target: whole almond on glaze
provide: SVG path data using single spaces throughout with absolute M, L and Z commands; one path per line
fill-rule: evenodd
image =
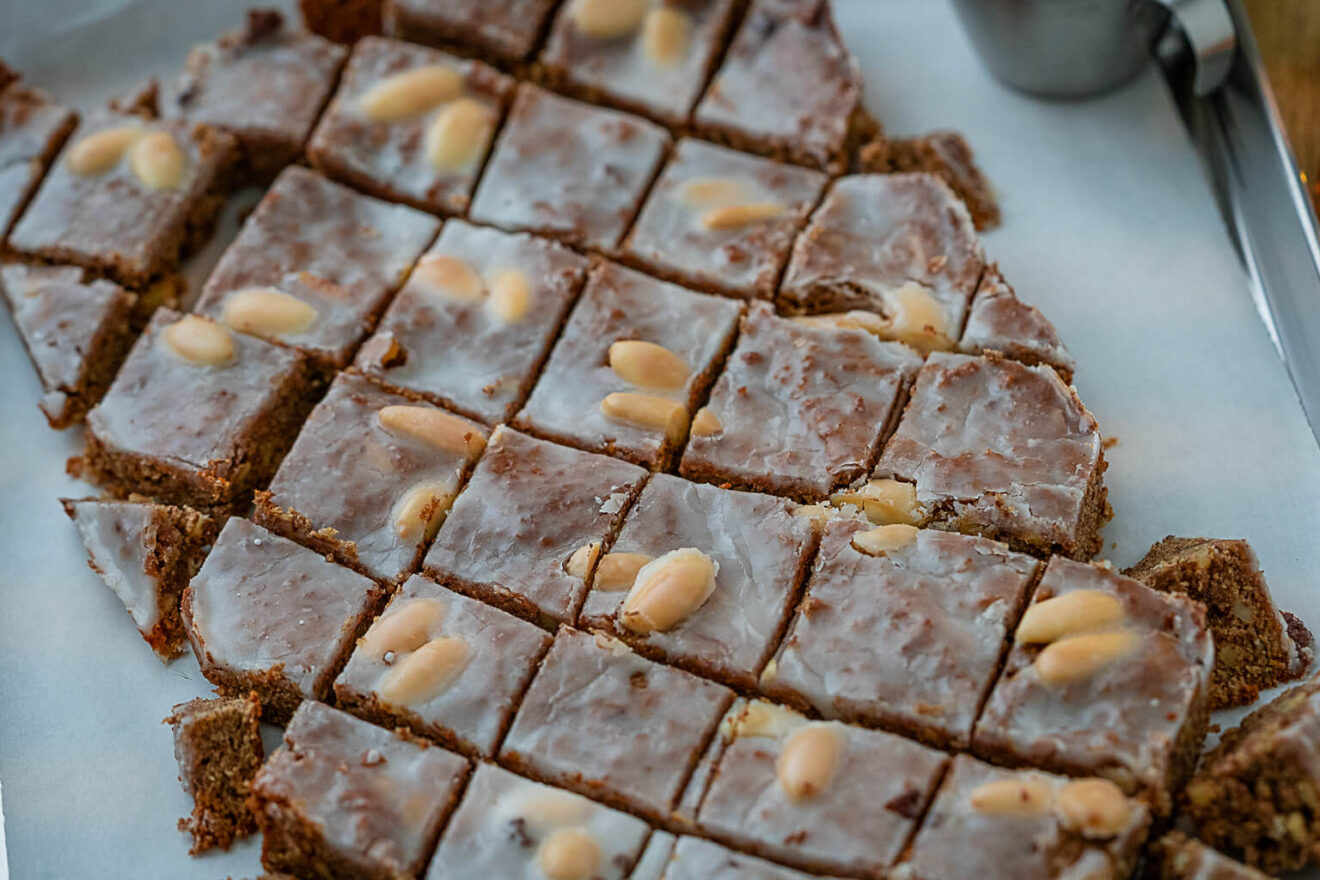
M 619 340 L 610 345 L 608 356 L 611 369 L 622 379 L 635 387 L 651 390 L 672 391 L 683 388 L 691 375 L 691 370 L 681 357 L 661 345 L 641 340 Z
M 1023 615 L 1014 638 L 1020 644 L 1048 644 L 1066 636 L 1097 629 L 1109 628 L 1125 619 L 1124 605 L 1116 596 L 1100 590 L 1082 589 L 1045 599 L 1032 604 Z
M 459 97 L 464 89 L 463 77 L 457 70 L 445 65 L 427 65 L 410 69 L 383 79 L 364 93 L 360 99 L 361 110 L 371 121 L 392 122 L 415 116 Z
M 532 299 L 532 286 L 525 272 L 515 269 L 503 269 L 491 273 L 488 285 L 489 296 L 488 307 L 493 314 L 507 324 L 517 323 L 525 317 L 530 308 Z
M 70 146 L 65 162 L 72 172 L 81 176 L 98 176 L 107 172 L 117 165 L 131 144 L 143 134 L 140 126 L 132 125 L 105 129 L 80 138 Z
M 578 31 L 587 37 L 600 40 L 613 39 L 631 34 L 640 27 L 649 5 L 649 0 L 573 0 L 569 13 Z
M 431 633 L 444 620 L 446 609 L 444 603 L 437 599 L 414 598 L 390 608 L 373 623 L 359 642 L 359 648 L 373 658 L 379 660 L 388 652 L 402 654 L 414 651 L 428 641 Z
M 989 814 L 1019 816 L 1043 816 L 1049 811 L 1053 796 L 1053 789 L 1049 784 L 1027 776 L 1018 778 L 993 780 L 979 785 L 970 793 L 969 800 L 970 806 L 977 811 Z
M 221 316 L 224 323 L 236 330 L 269 339 L 275 339 L 304 332 L 314 324 L 318 316 L 317 310 L 309 304 L 293 296 L 272 288 L 247 288 L 230 293 L 225 300 Z
M 650 10 L 646 15 L 642 24 L 642 43 L 644 52 L 650 61 L 660 66 L 671 67 L 678 65 L 687 56 L 691 40 L 692 20 L 686 13 L 673 7 L 661 6 Z
M 616 392 L 605 396 L 600 405 L 600 410 L 609 419 L 638 428 L 663 431 L 672 440 L 680 439 L 687 426 L 687 408 L 682 402 L 659 396 L 622 392 Z
M 380 696 L 388 703 L 406 706 L 418 705 L 435 699 L 450 687 L 468 665 L 471 652 L 470 647 L 464 639 L 456 637 L 438 637 L 428 641 L 396 663 L 380 686 Z
M 461 97 L 446 104 L 426 128 L 426 154 L 433 167 L 440 171 L 457 172 L 470 168 L 484 154 L 495 125 L 495 115 L 485 104 L 468 97 Z
M 153 190 L 166 190 L 179 188 L 185 179 L 187 167 L 187 158 L 172 134 L 164 130 L 149 132 L 136 139 L 129 148 L 129 161 L 134 174 L 143 185 Z
M 552 832 L 541 842 L 537 855 L 537 864 L 546 880 L 589 880 L 596 875 L 601 861 L 600 845 L 587 832 L 579 828 L 559 828 Z
M 846 745 L 839 725 L 831 723 L 813 723 L 802 726 L 788 737 L 776 762 L 777 777 L 783 791 L 790 801 L 801 801 L 819 797 L 830 789 L 840 765 Z
M 421 441 L 438 449 L 468 458 L 474 457 L 484 449 L 486 441 L 485 431 L 473 423 L 434 407 L 417 405 L 396 404 L 383 407 L 376 415 L 381 426 L 392 435 Z
M 624 628 L 641 635 L 673 629 L 701 608 L 716 589 L 717 565 L 708 555 L 694 548 L 683 548 L 665 554 L 649 562 L 638 571 L 634 582 L 620 608 L 619 621 Z
M 454 257 L 438 254 L 427 254 L 420 259 L 413 271 L 412 278 L 423 284 L 430 291 L 461 301 L 472 301 L 480 299 L 484 293 L 484 285 L 482 279 L 466 262 Z
M 186 361 L 199 366 L 218 366 L 228 363 L 235 357 L 236 349 L 233 338 L 229 331 L 212 321 L 193 315 L 187 315 L 162 329 L 161 335 L 164 342 L 173 352 Z
M 1064 684 L 1093 675 L 1110 664 L 1135 652 L 1140 644 L 1140 638 L 1133 632 L 1121 629 L 1067 636 L 1048 645 L 1037 655 L 1034 665 L 1040 680 L 1048 684 Z

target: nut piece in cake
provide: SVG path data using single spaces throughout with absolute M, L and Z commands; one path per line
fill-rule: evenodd
M 978 230 L 982 231 L 999 226 L 1001 215 L 992 186 L 975 163 L 971 148 L 959 133 L 951 131 L 938 131 L 920 137 L 904 139 L 888 139 L 880 135 L 863 146 L 859 156 L 859 164 L 864 171 L 891 172 L 923 172 L 933 174 L 943 179 L 966 205 Z
M 568 788 L 615 807 L 625 808 L 654 822 L 669 816 L 696 762 L 734 696 L 727 688 L 639 657 L 623 643 L 604 635 L 593 635 L 564 627 L 560 628 L 521 705 L 499 755 L 502 764 L 544 782 Z
M 522 233 L 513 234 L 452 220 L 446 222 L 438 240 L 414 268 L 407 283 L 383 316 L 374 336 L 364 344 L 355 361 L 356 369 L 388 385 L 492 424 L 508 419 L 525 400 L 568 311 L 585 281 L 588 261 L 560 244 Z
M 193 700 L 175 706 L 164 722 L 172 724 L 175 756 L 179 766 L 181 783 L 194 802 L 191 817 L 179 820 L 179 830 L 189 832 L 193 837 L 192 856 L 217 847 L 227 850 L 232 842 L 256 831 L 256 821 L 247 803 L 252 781 L 262 764 L 264 753 L 259 727 L 261 704 L 255 693 L 243 697 Z
M 426 571 L 446 586 L 544 625 L 574 621 L 592 580 L 591 562 L 613 541 L 625 514 L 641 488 L 647 472 L 631 464 L 535 439 L 502 426 L 494 431 L 488 449 L 447 518 L 425 560 Z
M 1178 832 L 1169 832 L 1148 848 L 1149 865 L 1146 874 L 1153 880 L 1269 880 L 1268 876 L 1246 865 L 1239 863 L 1199 841 Z
M 935 352 L 920 371 L 897 429 L 880 456 L 873 477 L 898 480 L 916 485 L 916 499 L 931 527 L 985 535 L 1035 555 L 1060 554 L 1076 559 L 1090 559 L 1101 547 L 1100 527 L 1111 516 L 1102 477 L 1106 466 L 1098 424 L 1075 393 L 1050 367 L 1029 367 L 996 355 L 976 356 Z
M 486 428 L 428 404 L 416 402 L 388 392 L 361 377 L 341 373 L 326 396 L 313 411 L 267 490 L 257 493 L 257 522 L 381 581 L 396 581 L 415 570 L 487 440 Z
M 652 122 L 617 111 L 600 108 L 557 96 L 529 84 L 522 84 L 477 188 L 469 213 L 473 221 L 512 230 L 528 230 L 564 240 L 569 244 L 607 251 L 615 249 L 632 221 L 670 143 L 669 134 Z
M 159 87 L 156 110 L 162 118 L 208 123 L 235 136 L 244 177 L 259 182 L 269 181 L 279 170 L 298 159 L 317 118 L 329 98 L 346 55 L 345 49 L 320 37 L 285 25 L 283 14 L 271 9 L 248 9 L 245 27 L 191 49 L 184 73 Z
M 784 313 L 822 315 L 817 321 L 854 326 L 928 350 L 953 349 L 984 268 L 983 250 L 967 210 L 942 180 L 927 174 L 874 175 L 848 176 L 835 181 L 796 243 L 777 299 Z
M 579 617 L 581 626 L 605 630 L 633 645 L 640 653 L 744 689 L 752 689 L 783 630 L 800 587 L 815 538 L 810 523 L 792 515 L 789 502 L 782 499 L 691 482 L 666 474 L 653 475 L 630 512 L 617 539 L 596 563 L 594 580 Z M 630 572 L 619 568 L 630 560 L 642 565 Z
M 471 0 L 384 0 L 384 27 L 387 34 L 411 42 L 442 47 L 478 56 L 503 66 L 515 67 L 529 60 L 538 45 L 552 10 L 558 5 L 558 0 L 482 0 L 478 3 Z
M 4 75 L 8 68 L 0 70 L 0 243 L 2 243 L 48 171 L 57 153 L 77 124 L 77 114 L 69 108 L 57 103 L 41 90 L 11 83 Z
M 233 696 L 255 691 L 261 696 L 265 719 L 279 724 L 287 720 L 303 700 L 324 700 L 354 643 L 380 605 L 384 592 L 372 581 L 313 552 L 236 516 L 227 522 L 206 561 L 183 595 L 182 610 L 185 628 L 203 674 L 223 694 Z
M 311 162 L 327 175 L 384 199 L 404 202 L 424 210 L 444 214 L 465 214 L 491 142 L 515 87 L 512 79 L 479 62 L 461 59 L 431 49 L 372 36 L 357 43 L 333 101 L 320 120 L 307 150 Z
M 827 717 L 884 728 L 942 747 L 968 748 L 975 720 L 997 675 L 1009 638 L 1042 564 L 986 539 L 896 525 L 874 530 L 903 529 L 906 543 L 893 542 L 878 556 L 868 551 L 868 524 L 837 518 L 826 525 L 806 595 L 773 662 L 760 681 L 764 692 Z
M 316 702 L 304 702 L 284 733 L 284 747 L 272 754 L 253 782 L 252 804 L 263 835 L 262 864 L 267 871 L 286 872 L 301 877 L 352 877 L 367 880 L 395 880 L 420 876 L 471 767 L 464 758 L 399 732 L 388 731 Z
M 776 316 L 768 303 L 752 303 L 742 320 L 740 335 L 706 404 L 696 414 L 681 464 L 681 474 L 690 478 L 817 501 L 865 476 L 878 456 L 884 433 L 897 421 L 900 396 L 922 364 L 919 354 L 902 344 L 882 341 L 861 330 L 807 326 Z
M 1320 677 L 1313 677 L 1248 715 L 1238 727 L 1228 731 L 1202 761 L 1199 770 L 1184 791 L 1181 807 L 1203 841 L 1272 876 L 1294 870 L 1320 860 L 1320 767 L 1315 756 L 1320 753 Z
M 837 173 L 847 170 L 849 149 L 874 128 L 861 105 L 862 77 L 856 60 L 846 48 L 835 25 L 829 0 L 753 0 L 726 56 L 696 110 L 692 121 L 700 134 L 734 147 Z
M 548 439 L 623 458 L 661 470 L 672 461 L 687 434 L 692 410 L 710 385 L 732 341 L 742 306 L 732 300 L 696 293 L 610 263 L 601 262 L 592 268 L 585 290 L 569 318 L 528 401 L 515 420 L 517 426 Z
M 957 755 L 902 863 L 889 875 L 896 880 L 938 880 L 990 876 L 1029 880 L 1130 876 L 1151 823 L 1151 816 L 1144 805 L 1125 796 L 1111 781 L 1097 778 L 1068 779 L 1034 770 L 1008 770 L 984 764 L 966 755 Z
M 138 298 L 118 285 L 105 280 L 84 281 L 81 268 L 11 263 L 0 265 L 0 288 L 8 303 L 16 327 L 40 379 L 44 392 L 38 404 L 52 428 L 61 429 L 84 419 L 87 411 L 103 396 L 136 337 L 138 327 L 134 314 Z
M 895 861 L 923 813 L 947 760 L 944 754 L 887 733 L 849 726 L 836 721 L 812 721 L 794 711 L 755 699 L 736 703 L 722 723 L 708 784 L 701 793 L 689 791 L 684 801 L 697 797 L 696 828 L 730 845 L 810 871 L 879 877 Z
M 640 855 L 650 829 L 641 820 L 593 802 L 580 795 L 536 783 L 487 763 L 477 768 L 441 838 L 427 878 L 438 880 L 454 877 L 551 878 L 622 880 L 636 876 L 629 871 Z
M 571 91 L 586 100 L 603 102 L 646 115 L 673 126 L 685 125 L 710 76 L 732 26 L 737 3 L 732 0 L 570 0 L 559 8 L 537 69 L 555 87 Z
M 1166 595 L 1104 567 L 1053 557 L 1015 631 L 1015 643 L 973 733 L 973 752 L 997 763 L 1032 766 L 1073 775 L 1098 775 L 1111 779 L 1129 794 L 1141 794 L 1161 816 L 1169 812 L 1175 795 L 1195 766 L 1208 723 L 1208 700 L 1214 648 L 1202 607 L 1184 597 Z
M 160 308 L 139 338 L 102 401 L 88 413 L 87 453 L 72 465 L 82 474 L 120 495 L 137 493 L 203 509 L 245 507 L 253 489 L 270 478 L 308 410 L 315 377 L 309 361 L 300 354 L 230 330 L 208 319 Z
M 64 510 L 76 526 L 88 556 L 88 564 L 123 603 L 143 637 L 160 659 L 167 662 L 183 653 L 185 638 L 179 607 L 183 591 L 202 564 L 207 551 L 219 531 L 221 525 L 211 517 L 188 508 L 163 505 L 142 501 L 117 501 L 90 498 L 77 500 L 61 499 Z
M 1254 553 L 1246 541 L 1168 537 L 1154 545 L 1143 559 L 1124 573 L 1162 592 L 1185 595 L 1204 605 L 1217 652 L 1211 690 L 1211 709 L 1251 704 L 1262 691 L 1303 676 L 1313 658 L 1313 638 L 1299 619 L 1278 611 Z
M 10 235 L 9 246 L 29 259 L 76 264 L 133 288 L 142 288 L 177 268 L 182 257 L 202 242 L 209 233 L 222 199 L 218 192 L 232 159 L 235 145 L 233 137 L 216 129 L 179 120 L 151 121 L 134 115 L 102 110 L 83 120 Z
M 411 266 L 436 235 L 438 221 L 411 208 L 386 203 L 331 182 L 300 166 L 284 170 L 257 206 L 206 282 L 195 312 L 221 322 L 235 330 L 306 351 L 328 366 L 345 366 L 359 342 L 368 335 L 391 295 L 402 285 Z
M 1029 365 L 1045 364 L 1054 368 L 1065 383 L 1071 383 L 1076 361 L 1060 340 L 1054 326 L 1038 309 L 1019 300 L 1012 287 L 1003 277 L 997 264 L 991 264 L 985 271 L 972 304 L 959 346 L 960 350 L 970 354 L 992 351 Z
M 748 155 L 687 137 L 680 141 L 651 191 L 636 222 L 623 244 L 622 258 L 646 270 L 700 290 L 746 298 L 771 298 L 796 236 L 818 200 L 826 181 L 824 174 Z
M 458 751 L 491 756 L 509 723 L 537 663 L 550 644 L 550 636 L 541 629 L 490 606 L 452 592 L 417 574 L 408 580 L 360 640 L 334 688 L 337 706 L 388 728 L 404 726 Z

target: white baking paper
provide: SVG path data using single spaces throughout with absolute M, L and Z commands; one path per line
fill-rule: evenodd
M 1198 164 L 1162 82 L 1153 71 L 1117 93 L 1081 103 L 1044 102 L 1020 96 L 995 83 L 980 69 L 947 4 L 926 0 L 837 0 L 840 23 L 866 74 L 868 104 L 892 133 L 903 135 L 945 126 L 965 132 L 1002 197 L 1006 223 L 985 242 L 1023 298 L 1043 308 L 1077 356 L 1079 392 L 1116 442 L 1107 479 L 1117 517 L 1106 530 L 1106 555 L 1125 567 L 1165 534 L 1245 537 L 1255 545 L 1280 603 L 1319 626 L 1320 454 L 1262 325 Z M 8 321 L 0 320 L 0 674 L 0 776 L 4 785 L 4 828 L 13 878 L 234 878 L 259 875 L 258 844 L 250 840 L 228 853 L 191 859 L 175 823 L 190 807 L 176 780 L 169 729 L 159 723 L 173 704 L 209 692 L 191 656 L 164 667 L 142 642 L 121 605 L 84 564 L 82 548 L 55 498 L 90 492 L 63 475 L 64 460 L 79 450 L 79 433 L 48 431 L 36 407 L 39 386 Z M 176 72 L 191 45 L 239 24 L 243 0 L 0 0 L 0 55 L 25 72 L 30 80 L 85 108 L 128 90 L 147 75 Z M 194 273 L 199 278 L 224 245 L 217 242 Z

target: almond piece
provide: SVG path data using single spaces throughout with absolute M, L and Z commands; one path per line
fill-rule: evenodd
M 623 628 L 641 635 L 673 629 L 702 607 L 715 590 L 718 565 L 708 556 L 696 548 L 683 548 L 665 554 L 644 565 L 637 573 L 634 583 L 620 606 L 619 621 Z
M 266 288 L 247 288 L 233 292 L 226 298 L 221 316 L 224 323 L 236 330 L 269 339 L 275 339 L 304 332 L 312 326 L 318 317 L 318 311 L 306 302 L 276 289 Z
M 994 780 L 977 786 L 969 795 L 970 806 L 979 812 L 990 814 L 1027 817 L 1044 815 L 1049 811 L 1053 795 L 1053 789 L 1049 784 L 1025 775 L 1019 778 Z
M 427 127 L 426 140 L 426 154 L 433 167 L 441 171 L 460 172 L 471 168 L 484 154 L 495 126 L 495 115 L 487 106 L 470 97 L 462 97 L 447 103 Z
M 426 65 L 398 73 L 381 80 L 365 92 L 360 99 L 360 109 L 368 119 L 380 122 L 392 122 L 415 116 L 460 96 L 464 87 L 463 76 L 454 68 L 444 65 Z
M 664 431 L 667 437 L 676 441 L 681 439 L 687 423 L 687 408 L 682 402 L 658 396 L 620 392 L 616 392 L 605 396 L 600 405 L 601 412 L 609 419 L 643 429 Z
M 1072 781 L 1064 785 L 1055 798 L 1055 811 L 1064 825 L 1088 838 L 1110 838 L 1125 830 L 1131 823 L 1133 812 L 1132 804 L 1119 787 L 1112 781 L 1102 778 L 1087 778 Z
M 700 437 L 711 436 L 721 433 L 724 427 L 718 416 L 707 407 L 703 407 L 696 413 L 691 426 L 691 434 Z
M 405 543 L 414 545 L 433 539 L 442 521 L 444 514 L 452 504 L 454 493 L 447 483 L 437 481 L 425 481 L 414 486 L 404 493 L 395 507 L 393 520 L 398 537 Z
M 621 379 L 636 387 L 652 390 L 671 391 L 683 389 L 691 374 L 691 370 L 681 357 L 664 347 L 654 343 L 638 340 L 621 340 L 613 343 L 609 350 L 609 362 L 612 369 Z
M 81 176 L 98 176 L 107 172 L 118 164 L 129 147 L 142 133 L 142 129 L 134 125 L 104 129 L 81 138 L 69 148 L 65 161 L 71 172 Z
M 1035 668 L 1040 679 L 1047 684 L 1065 684 L 1094 674 L 1106 666 L 1136 651 L 1140 644 L 1140 639 L 1135 633 L 1122 629 L 1067 636 L 1050 644 L 1041 651 L 1034 661 Z
M 565 565 L 565 571 L 570 575 L 585 581 L 592 567 L 598 559 L 601 548 L 601 542 L 593 541 L 576 549 Z
M 616 592 L 630 589 L 635 582 L 638 574 L 645 565 L 652 561 L 651 557 L 639 553 L 613 552 L 604 556 L 598 565 L 593 583 L 593 588 L 605 592 Z
M 1048 644 L 1066 636 L 1078 634 L 1090 630 L 1110 628 L 1124 619 L 1125 611 L 1123 604 L 1116 596 L 1100 590 L 1082 589 L 1038 601 L 1029 607 L 1022 617 L 1015 635 L 1015 641 L 1021 644 Z
M 228 330 L 212 321 L 193 315 L 187 315 L 162 329 L 161 336 L 164 342 L 173 352 L 186 361 L 199 366 L 219 366 L 227 363 L 235 357 L 236 349 L 233 338 Z
M 589 38 L 603 40 L 618 38 L 632 33 L 641 25 L 649 4 L 649 0 L 575 0 L 569 13 L 578 31 Z
M 569 827 L 556 829 L 541 842 L 537 855 L 537 863 L 546 880 L 589 880 L 596 874 L 601 861 L 601 850 L 595 839 L 582 829 Z
M 650 9 L 642 23 L 642 44 L 645 55 L 652 62 L 660 66 L 673 67 L 682 62 L 688 53 L 692 29 L 692 20 L 684 11 L 666 6 Z
M 129 149 L 129 161 L 134 174 L 143 185 L 152 190 L 178 189 L 183 183 L 187 168 L 186 156 L 171 133 L 167 131 L 153 131 L 136 139 Z
M 458 637 L 439 637 L 430 640 L 395 664 L 379 687 L 380 696 L 387 703 L 405 706 L 420 705 L 438 697 L 450 687 L 467 666 L 471 652 L 467 641 Z
M 701 222 L 707 229 L 718 230 L 735 229 L 778 217 L 783 213 L 783 207 L 775 203 L 763 202 L 733 205 L 711 209 L 701 216 Z
M 437 599 L 415 598 L 391 607 L 373 623 L 358 643 L 359 649 L 378 661 L 388 652 L 403 654 L 416 650 L 428 641 L 433 630 L 443 621 L 446 611 L 444 603 Z
M 532 297 L 531 282 L 523 271 L 516 269 L 502 269 L 491 274 L 488 285 L 489 297 L 487 304 L 491 312 L 502 321 L 509 324 L 517 323 L 525 317 L 530 308 Z
M 412 277 L 421 283 L 431 292 L 440 294 L 452 299 L 463 301 L 476 301 L 484 295 L 484 285 L 479 275 L 465 262 L 454 257 L 438 254 L 427 254 L 420 259 L 413 270 Z
M 776 772 L 781 788 L 790 801 L 797 802 L 816 798 L 830 789 L 841 763 L 846 744 L 840 725 L 833 723 L 812 723 L 803 726 L 789 736 L 782 749 L 776 763 Z
M 464 419 L 433 407 L 416 405 L 387 405 L 377 412 L 377 418 L 382 428 L 394 436 L 411 438 L 452 454 L 470 458 L 479 454 L 485 447 L 487 437 L 483 429 Z
M 919 530 L 913 526 L 901 524 L 893 524 L 879 526 L 870 530 L 857 532 L 852 536 L 851 545 L 860 552 L 873 556 L 882 556 L 910 545 L 915 541 Z
M 933 350 L 949 350 L 954 347 L 949 335 L 944 309 L 928 288 L 916 282 L 910 282 L 883 294 L 889 313 L 889 336 L 925 352 Z
M 849 504 L 860 508 L 871 522 L 880 525 L 902 524 L 917 526 L 925 520 L 925 513 L 918 501 L 915 485 L 890 479 L 875 479 L 856 489 L 846 489 L 831 496 L 830 503 L 837 507 Z

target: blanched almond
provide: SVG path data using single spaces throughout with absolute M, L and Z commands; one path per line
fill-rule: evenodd
M 860 531 L 854 534 L 851 541 L 853 547 L 863 553 L 874 556 L 882 556 L 910 545 L 916 540 L 919 530 L 913 526 L 901 524 L 882 525 L 866 531 Z
M 1118 629 L 1064 637 L 1046 646 L 1039 654 L 1033 664 L 1041 680 L 1048 684 L 1063 684 L 1092 675 L 1108 665 L 1133 653 L 1140 646 L 1140 639 L 1134 632 Z
M 639 428 L 664 431 L 671 440 L 681 439 L 687 423 L 687 408 L 683 403 L 667 398 L 651 395 L 616 392 L 605 396 L 600 405 L 601 412 L 609 419 Z
M 70 146 L 65 162 L 72 172 L 81 176 L 97 176 L 105 173 L 117 165 L 130 145 L 143 133 L 139 126 L 132 125 L 104 129 L 81 138 Z
M 426 254 L 419 260 L 413 272 L 413 278 L 421 282 L 429 291 L 441 294 L 456 300 L 469 301 L 480 299 L 485 291 L 481 277 L 465 262 L 452 256 L 433 254 Z
M 616 375 L 633 386 L 650 390 L 673 391 L 683 388 L 691 374 L 691 370 L 681 357 L 664 347 L 654 343 L 638 340 L 621 340 L 613 343 L 609 350 L 609 363 Z
M 1024 612 L 1014 639 L 1020 644 L 1048 644 L 1066 636 L 1097 629 L 1108 628 L 1125 618 L 1124 605 L 1112 594 L 1097 590 L 1083 589 L 1056 596 L 1034 603 Z
M 494 129 L 495 116 L 491 109 L 475 99 L 463 97 L 447 103 L 428 126 L 426 136 L 426 152 L 432 166 L 441 171 L 458 172 L 467 169 L 480 159 L 484 153 Z
M 1132 804 L 1115 783 L 1105 778 L 1089 778 L 1075 780 L 1064 785 L 1057 795 L 1055 801 L 1056 812 L 1065 825 L 1089 838 L 1108 838 L 1117 835 L 1130 825 L 1133 812 Z
M 585 580 L 600 554 L 601 546 L 600 541 L 593 541 L 576 549 L 564 567 L 569 575 Z
M 236 349 L 233 338 L 225 328 L 209 320 L 193 315 L 187 315 L 161 330 L 161 336 L 166 345 L 180 357 L 191 363 L 202 366 L 220 366 L 234 359 Z
M 813 723 L 801 727 L 789 736 L 781 751 L 776 764 L 777 777 L 781 787 L 790 801 L 802 801 L 817 797 L 829 790 L 839 769 L 846 744 L 840 725 L 827 723 Z
M 778 217 L 783 213 L 783 207 L 775 203 L 763 202 L 733 205 L 711 209 L 702 215 L 701 222 L 707 229 L 718 230 L 738 228 Z
M 295 297 L 272 288 L 246 288 L 232 293 L 226 298 L 222 312 L 222 320 L 235 330 L 270 339 L 278 339 L 287 335 L 296 335 L 309 329 L 318 317 L 318 312 L 313 306 Z
M 641 635 L 673 629 L 701 608 L 716 589 L 717 565 L 708 555 L 694 548 L 684 548 L 667 553 L 644 565 L 638 572 L 634 583 L 620 607 L 619 622 L 624 628 Z
M 739 711 L 730 713 L 721 721 L 720 736 L 727 742 L 742 738 L 763 738 L 782 739 L 809 722 L 804 716 L 788 708 L 762 700 L 749 700 Z
M 537 854 L 537 862 L 542 874 L 549 880 L 590 880 L 596 873 L 601 861 L 601 850 L 595 839 L 579 828 L 559 828 L 552 832 L 542 841 Z
M 428 702 L 443 694 L 454 682 L 467 666 L 470 656 L 470 647 L 464 639 L 456 637 L 439 637 L 430 640 L 395 664 L 380 686 L 380 697 L 390 704 L 412 706 Z
M 977 811 L 989 814 L 1016 816 L 1043 816 L 1049 811 L 1053 795 L 1052 786 L 1024 774 L 1020 778 L 994 780 L 977 786 L 969 795 L 970 806 Z
M 415 485 L 402 496 L 394 509 L 393 520 L 397 534 L 402 541 L 411 544 L 433 539 L 441 523 L 444 514 L 453 502 L 453 491 L 445 482 L 427 481 Z
M 467 458 L 473 458 L 484 449 L 486 441 L 485 430 L 472 423 L 434 407 L 415 405 L 388 405 L 378 411 L 377 418 L 381 426 L 392 435 L 414 439 L 444 451 Z
M 640 26 L 649 5 L 649 0 L 574 0 L 570 13 L 572 20 L 578 31 L 589 38 L 605 40 L 621 37 L 633 32 Z
M 661 6 L 650 10 L 645 17 L 642 28 L 642 45 L 647 58 L 655 64 L 668 67 L 676 66 L 687 56 L 691 38 L 692 20 L 686 13 L 673 7 Z
M 922 351 L 951 349 L 954 345 L 950 338 L 944 310 L 929 288 L 915 282 L 910 282 L 885 293 L 884 299 L 889 312 L 889 335 Z
M 724 427 L 719 417 L 707 407 L 703 407 L 696 413 L 691 426 L 691 433 L 697 437 L 711 436 L 721 433 Z
M 443 65 L 428 65 L 410 69 L 391 76 L 379 82 L 361 96 L 360 105 L 362 112 L 373 121 L 392 122 L 418 115 L 461 95 L 464 87 L 462 75 L 456 69 Z
M 488 306 L 492 313 L 501 320 L 510 324 L 520 322 L 526 315 L 532 302 L 532 286 L 527 276 L 522 270 L 512 269 L 502 269 L 491 274 L 488 286 L 489 292 Z
M 143 185 L 152 190 L 176 189 L 183 183 L 187 168 L 187 158 L 171 133 L 164 131 L 152 131 L 135 140 L 129 149 L 129 161 L 134 174 Z
M 630 589 L 636 580 L 638 572 L 651 561 L 651 557 L 639 553 L 619 552 L 611 552 L 602 558 L 596 572 L 593 588 L 607 592 L 615 592 Z
M 423 598 L 413 598 L 390 608 L 372 624 L 359 643 L 360 649 L 369 656 L 378 660 L 388 652 L 402 654 L 416 650 L 428 641 L 432 632 L 443 621 L 446 610 L 444 603 L 437 599 Z
M 860 508 L 870 521 L 879 525 L 901 524 L 918 526 L 926 517 L 918 501 L 915 485 L 890 479 L 875 479 L 856 489 L 846 489 L 831 496 L 830 502 L 836 506 L 850 504 Z

